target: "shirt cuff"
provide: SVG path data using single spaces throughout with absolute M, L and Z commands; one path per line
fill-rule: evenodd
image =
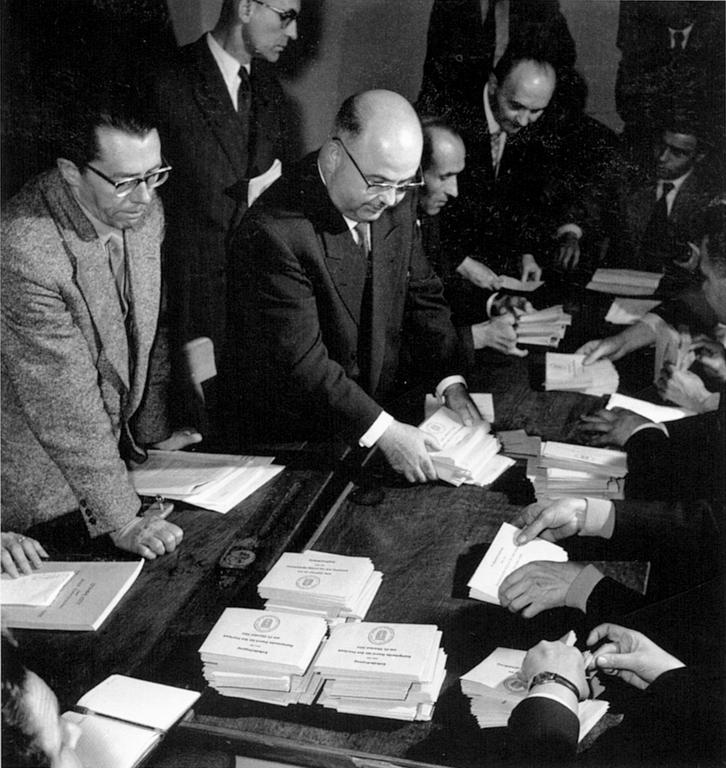
M 499 294 L 498 292 L 494 292 L 488 299 L 485 306 L 486 310 L 486 314 L 488 318 L 492 318 L 492 308 L 495 300 L 498 298 Z
M 359 446 L 370 448 L 374 446 L 383 434 L 393 422 L 395 418 L 383 410 L 371 426 L 359 439 Z
M 587 601 L 594 588 L 604 576 L 595 566 L 589 564 L 578 574 L 570 586 L 565 596 L 565 606 L 579 609 L 585 614 Z
M 663 432 L 667 436 L 665 437 L 670 437 L 669 433 L 665 424 L 661 423 L 656 423 L 655 422 L 651 423 L 643 424 L 635 428 L 631 434 L 628 439 L 629 440 L 637 433 L 644 430 L 654 428 L 659 430 Z
M 451 385 L 460 383 L 467 387 L 464 377 L 460 375 L 453 375 L 444 378 L 438 385 L 435 390 L 435 394 L 440 403 L 444 405 L 444 392 Z
M 556 232 L 556 235 L 558 238 L 565 234 L 570 233 L 574 234 L 578 239 L 578 240 L 582 238 L 583 232 L 581 228 L 577 224 L 573 223 L 568 223 L 559 227 Z
M 612 502 L 606 499 L 593 498 L 585 497 L 586 507 L 582 530 L 579 531 L 578 535 L 583 536 L 598 536 L 604 538 L 611 538 L 614 530 L 615 520 L 615 510 Z

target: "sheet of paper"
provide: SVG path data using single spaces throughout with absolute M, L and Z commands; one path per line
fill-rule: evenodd
M 511 276 L 499 275 L 502 281 L 501 288 L 507 290 L 522 292 L 532 292 L 543 285 L 544 281 L 523 281 L 517 278 L 509 277 Z
M 67 582 L 73 577 L 75 571 L 66 571 L 44 572 L 37 571 L 28 575 L 22 575 L 14 579 L 5 574 L 2 575 L 0 591 L 0 602 L 4 605 L 19 605 L 41 607 L 46 607 L 51 605 Z
M 248 186 L 248 206 L 251 206 L 256 199 L 275 181 L 281 176 L 282 170 L 282 165 L 280 159 L 275 159 L 269 169 L 261 175 L 249 179 Z
M 615 408 L 622 408 L 637 413 L 654 422 L 660 423 L 677 420 L 694 414 L 695 413 L 683 408 L 655 404 L 635 398 L 629 397 L 615 392 L 610 398 L 606 407 L 609 411 Z
M 495 604 L 499 604 L 498 589 L 503 580 L 511 573 L 524 564 L 538 560 L 547 560 L 559 562 L 567 561 L 568 557 L 566 552 L 562 547 L 538 538 L 519 547 L 514 541 L 520 530 L 508 523 L 503 523 L 480 564 L 468 584 L 471 596 Z
M 597 269 L 591 281 L 587 284 L 586 288 L 595 291 L 627 296 L 651 296 L 656 290 L 663 274 L 624 269 Z
M 631 325 L 635 323 L 662 303 L 657 300 L 617 297 L 613 301 L 605 317 L 605 321 L 613 324 L 622 325 Z

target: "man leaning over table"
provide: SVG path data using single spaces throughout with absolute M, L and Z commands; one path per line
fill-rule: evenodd
M 193 429 L 172 433 L 166 422 L 164 365 L 150 371 L 149 358 L 156 337 L 161 294 L 159 254 L 163 231 L 163 212 L 155 190 L 168 176 L 156 129 L 137 99 L 125 89 L 110 87 L 101 92 L 85 94 L 66 115 L 55 168 L 29 181 L 6 207 L 2 232 L 2 495 L 3 501 L 2 570 L 12 575 L 30 572 L 46 552 L 37 539 L 24 533 L 63 518 L 91 539 L 107 534 L 118 548 L 152 559 L 174 550 L 182 539 L 182 529 L 163 519 L 162 510 L 139 517 L 141 502 L 130 481 L 125 460 L 145 458 L 144 444 L 171 450 L 202 439 Z
M 468 424 L 481 419 L 458 372 L 458 342 L 440 282 L 423 254 L 416 218 L 414 196 L 405 194 L 420 185 L 422 134 L 418 117 L 409 103 L 397 93 L 377 89 L 347 98 L 339 110 L 331 134 L 320 149 L 289 169 L 248 211 L 230 246 L 231 377 L 243 424 L 243 439 L 306 439 L 343 431 L 362 446 L 378 445 L 394 469 L 417 483 L 437 478 L 427 449 L 436 446 L 419 428 L 395 420 L 379 403 L 396 394 L 400 358 L 404 345 L 421 376 Z

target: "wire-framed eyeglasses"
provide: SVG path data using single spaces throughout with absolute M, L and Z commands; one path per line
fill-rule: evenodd
M 349 151 L 340 137 L 333 136 L 332 140 L 338 142 L 341 146 L 366 185 L 367 191 L 373 194 L 381 194 L 392 190 L 397 194 L 402 194 L 410 190 L 421 187 L 425 184 L 421 168 L 418 169 L 414 180 L 400 183 L 376 182 L 371 182 L 362 171 L 355 159 Z
M 299 18 L 299 12 L 294 9 L 289 9 L 284 11 L 273 6 L 262 0 L 254 0 L 254 2 L 265 7 L 278 15 L 282 28 L 285 29 Z
M 163 166 L 142 176 L 138 176 L 115 180 L 110 178 L 90 164 L 85 164 L 87 168 L 113 186 L 117 197 L 122 198 L 127 196 L 133 192 L 143 181 L 149 190 L 159 187 L 166 182 L 172 169 L 172 166 Z

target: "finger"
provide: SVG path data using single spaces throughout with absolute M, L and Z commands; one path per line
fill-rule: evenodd
M 431 451 L 441 451 L 441 446 L 438 442 L 433 436 L 426 433 L 422 433 L 425 447 Z
M 0 564 L 2 567 L 2 571 L 6 573 L 13 578 L 18 578 L 19 573 L 12 557 L 9 551 L 3 548 L 0 558 Z
M 587 638 L 586 643 L 588 646 L 592 646 L 604 638 L 610 638 L 614 640 L 619 636 L 618 625 L 614 625 L 609 623 L 604 623 L 593 628 Z
M 49 558 L 50 556 L 44 548 L 40 543 L 40 542 L 35 541 L 36 549 L 42 558 Z
M 495 290 L 499 290 L 502 287 L 503 281 L 501 277 L 497 276 L 491 282 L 491 288 Z
M 151 560 L 156 560 L 157 554 L 144 544 L 139 544 L 137 549 L 137 553 L 146 559 Z
M 510 349 L 509 354 L 522 358 L 528 356 L 529 353 L 528 350 L 523 349 L 515 345 Z
M 598 653 L 596 657 L 596 666 L 601 669 L 607 674 L 615 674 L 617 670 L 625 669 L 629 669 L 632 664 L 630 657 L 629 659 L 630 654 L 611 653 L 603 654 Z
M 549 528 L 549 521 L 546 514 L 542 514 L 525 527 L 516 537 L 516 544 L 520 546 L 534 539 L 544 531 Z
M 156 555 L 161 555 L 165 554 L 166 550 L 164 543 L 157 535 L 152 536 L 148 536 L 143 540 L 142 546 L 146 546 L 150 550 Z
M 169 530 L 158 531 L 156 535 L 158 541 L 162 544 L 164 551 L 158 554 L 160 554 L 171 552 L 176 548 L 177 540 L 173 532 Z
M 35 570 L 41 566 L 41 560 L 36 548 L 37 542 L 31 539 L 25 539 L 22 543 L 23 550 Z
M 541 603 L 534 599 L 525 609 L 521 611 L 522 618 L 529 619 L 534 617 L 549 607 L 542 603 Z
M 16 542 L 11 545 L 9 550 L 16 566 L 20 573 L 28 575 L 33 573 L 33 569 L 31 564 L 27 559 L 26 554 L 23 548 L 23 542 Z
M 421 469 L 423 476 L 421 482 L 436 481 L 438 477 L 436 470 L 431 460 L 427 454 L 422 458 L 421 465 Z

